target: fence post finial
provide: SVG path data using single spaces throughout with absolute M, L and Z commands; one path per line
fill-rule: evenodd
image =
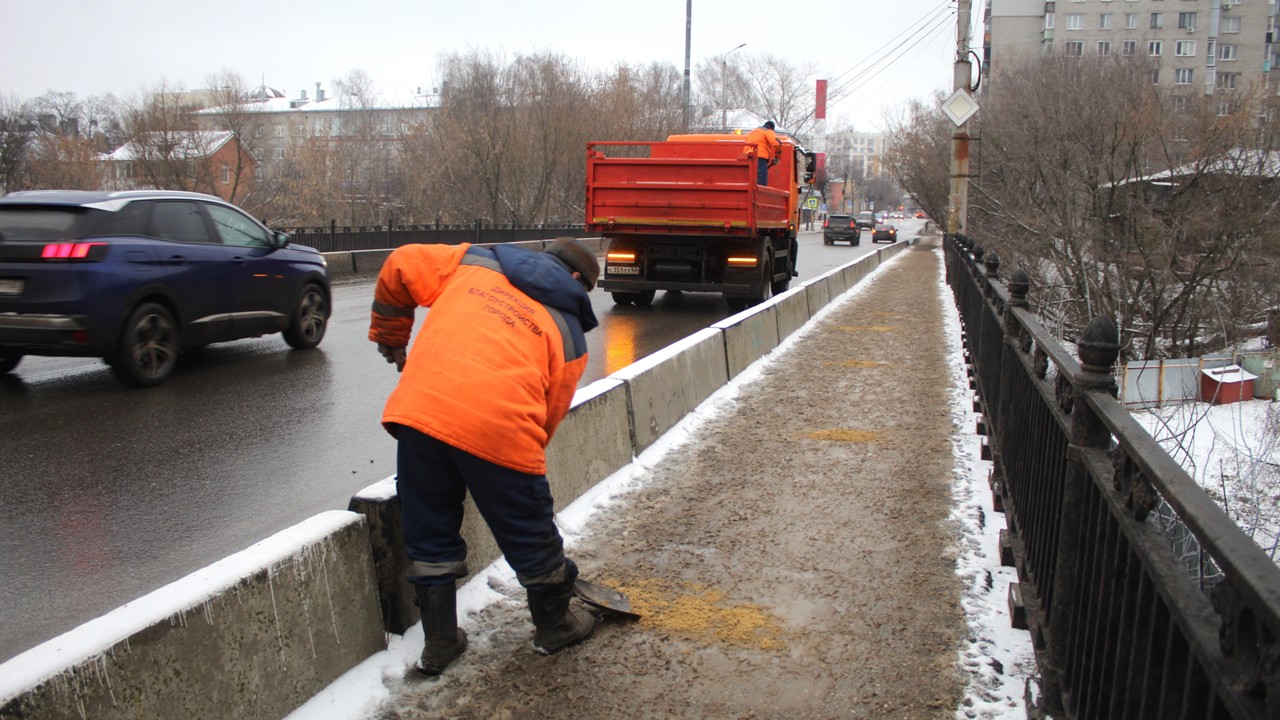
M 1023 308 L 1027 308 L 1029 305 L 1027 298 L 1029 292 L 1030 282 L 1030 278 L 1028 273 L 1022 268 L 1015 270 L 1011 278 L 1008 286 L 1010 293 L 1010 305 L 1014 307 Z

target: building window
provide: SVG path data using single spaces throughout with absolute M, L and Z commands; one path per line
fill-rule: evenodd
M 381 131 L 383 135 L 392 135 L 395 131 L 395 127 L 394 118 L 387 117 L 382 119 L 382 129 Z
M 1125 21 L 1125 29 L 1137 29 L 1138 25 L 1138 13 L 1125 13 L 1124 17 Z
M 1150 14 L 1150 19 L 1149 28 L 1154 29 L 1163 29 L 1163 13 L 1156 12 Z
M 1191 57 L 1196 55 L 1196 40 L 1180 40 L 1175 42 L 1175 56 L 1182 57 Z
M 1232 90 L 1236 89 L 1240 73 L 1216 73 L 1215 86 L 1217 89 Z
M 1045 29 L 1050 30 L 1054 29 L 1055 23 L 1055 14 L 1051 12 L 1045 14 Z
M 1238 59 L 1238 46 L 1233 44 L 1225 44 L 1219 46 L 1219 52 L 1218 56 L 1220 60 L 1227 61 L 1234 61 Z
M 1220 33 L 1239 33 L 1241 28 L 1241 18 L 1237 16 L 1221 18 L 1220 25 Z
M 281 125 L 276 125 L 273 129 L 273 133 L 275 137 L 279 138 L 284 136 L 285 127 Z
M 275 159 L 279 160 L 283 160 L 285 157 L 285 150 L 282 148 L 275 148 Z
M 230 184 L 231 176 L 231 172 L 229 166 L 223 165 L 221 169 L 222 178 L 221 180 L 222 184 Z
M 1112 15 L 1109 13 L 1104 13 L 1099 16 L 1099 29 L 1106 30 L 1112 29 Z
M 1159 81 L 1160 69 L 1157 67 L 1152 69 L 1152 85 L 1158 85 Z
M 1136 41 L 1122 41 L 1122 56 L 1134 56 L 1136 53 Z
M 1193 30 L 1196 28 L 1197 12 L 1178 12 L 1178 28 Z
M 1109 56 L 1111 53 L 1111 45 L 1110 41 L 1099 41 L 1097 45 L 1097 54 L 1100 56 Z
M 1079 41 L 1069 41 L 1064 44 L 1065 55 L 1069 57 L 1079 57 L 1083 55 L 1083 42 Z
M 1156 40 L 1148 42 L 1148 52 L 1149 56 L 1156 57 L 1161 56 L 1162 52 L 1162 41 Z
M 1066 17 L 1067 22 L 1066 29 L 1071 30 L 1080 30 L 1084 29 L 1084 14 L 1068 14 Z
M 1175 76 L 1174 85 L 1188 85 L 1192 84 L 1194 75 L 1194 70 L 1190 68 L 1177 68 L 1175 71 Z
M 1181 113 L 1189 112 L 1192 108 L 1192 98 L 1185 96 L 1178 96 L 1174 98 L 1174 110 Z
M 1217 110 L 1217 114 L 1220 116 L 1227 116 L 1232 115 L 1235 109 L 1234 104 L 1231 100 L 1223 100 L 1218 103 Z

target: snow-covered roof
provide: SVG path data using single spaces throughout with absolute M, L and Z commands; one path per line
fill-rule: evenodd
M 1280 151 L 1272 151 L 1266 152 L 1257 150 L 1235 149 L 1212 161 L 1201 163 L 1192 163 L 1155 173 L 1122 180 L 1107 186 L 1117 186 L 1141 182 L 1168 185 L 1175 184 L 1167 181 L 1173 178 L 1208 174 L 1271 178 L 1280 177 Z
M 234 133 L 227 131 L 186 131 L 172 134 L 176 142 L 175 152 L 178 156 L 190 159 L 211 156 L 234 137 Z M 104 161 L 112 161 L 127 162 L 139 159 L 138 145 L 134 140 L 113 151 L 102 155 L 99 158 Z M 148 145 L 155 145 L 151 140 L 158 133 L 149 133 L 143 136 L 148 140 Z
M 320 112 L 339 112 L 355 110 L 397 110 L 433 108 L 442 106 L 439 92 L 414 92 L 407 101 L 397 98 L 379 97 L 372 104 L 362 105 L 344 96 L 318 98 L 309 96 L 304 92 L 297 98 L 288 98 L 281 91 L 263 86 L 249 94 L 237 111 L 261 113 Z M 211 107 L 199 111 L 198 114 L 211 115 L 227 112 L 225 107 Z

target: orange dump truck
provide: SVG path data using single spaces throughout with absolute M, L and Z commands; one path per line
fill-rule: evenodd
M 649 305 L 658 290 L 722 293 L 735 311 L 757 303 L 788 288 L 794 267 L 801 187 L 813 181 L 814 155 L 796 144 L 789 136 L 779 133 L 782 149 L 781 161 L 770 169 L 768 185 L 756 185 L 756 162 L 739 134 L 674 135 L 661 142 L 594 142 L 587 145 L 586 184 L 586 229 L 608 240 L 605 267 L 599 284 L 619 304 Z

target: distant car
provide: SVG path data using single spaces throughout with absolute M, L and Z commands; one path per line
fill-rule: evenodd
M 914 217 L 918 219 L 922 219 L 926 217 L 925 213 L 922 211 L 916 211 Z
M 825 245 L 832 245 L 838 241 L 846 241 L 855 246 L 860 244 L 860 236 L 861 228 L 853 216 L 845 214 L 832 214 L 827 216 L 823 226 L 823 237 Z
M 903 219 L 904 217 L 903 213 L 899 212 L 892 212 L 888 215 L 890 219 Z
M 860 228 L 873 229 L 877 221 L 875 214 L 871 211 L 861 211 L 857 217 L 857 223 Z
M 891 243 L 896 242 L 896 228 L 891 225 L 882 223 L 875 226 L 872 236 L 872 243 L 886 242 Z
M 279 332 L 291 347 L 314 348 L 324 337 L 331 309 L 330 280 L 325 258 L 313 248 L 291 244 L 285 234 L 273 232 L 234 205 L 204 194 L 164 191 L 93 192 L 48 190 L 17 192 L 0 197 L 0 373 L 11 372 L 25 355 L 102 357 L 122 383 L 142 388 L 166 382 L 182 352 L 213 343 Z

